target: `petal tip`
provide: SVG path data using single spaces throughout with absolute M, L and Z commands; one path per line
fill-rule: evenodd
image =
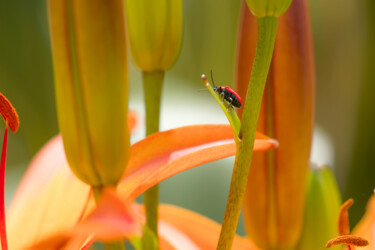
M 269 139 L 269 141 L 273 144 L 273 148 L 275 148 L 279 147 L 279 142 L 275 139 Z

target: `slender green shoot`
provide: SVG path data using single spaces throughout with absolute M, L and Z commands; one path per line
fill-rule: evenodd
M 239 135 L 241 124 L 240 120 L 236 113 L 234 109 L 224 102 L 218 93 L 214 91 L 213 87 L 208 81 L 204 73 L 201 77 L 201 78 L 204 84 L 215 99 L 223 111 L 227 118 L 232 128 L 234 134 L 234 138 L 237 145 L 240 142 Z
M 272 17 L 257 18 L 258 28 L 258 33 L 257 46 L 246 99 L 239 136 L 241 140 L 237 145 L 237 150 L 227 204 L 217 249 L 231 249 L 232 244 L 234 239 L 246 189 L 247 180 L 250 168 L 255 138 L 257 124 L 265 85 L 272 57 L 276 36 L 277 18 Z

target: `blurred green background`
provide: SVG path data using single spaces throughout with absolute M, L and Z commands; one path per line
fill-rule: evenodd
M 315 49 L 317 81 L 316 104 L 316 123 L 321 132 L 318 137 L 323 139 L 323 144 L 315 141 L 314 160 L 332 165 L 344 198 L 353 197 L 356 202 L 350 213 L 353 222 L 358 220 L 363 213 L 365 204 L 375 185 L 375 161 L 372 144 L 375 139 L 375 109 L 374 86 L 375 80 L 374 45 L 375 15 L 370 11 L 375 9 L 374 0 L 310 0 Z M 8 204 L 31 158 L 49 138 L 58 133 L 55 106 L 52 68 L 46 6 L 46 0 L 0 0 L 0 91 L 11 100 L 19 113 L 21 124 L 19 132 L 9 137 L 6 194 Z M 214 0 L 193 1 L 184 0 L 184 38 L 181 54 L 174 68 L 167 73 L 163 92 L 161 126 L 163 130 L 185 125 L 207 123 L 226 123 L 225 117 L 208 93 L 196 91 L 202 87 L 200 75 L 213 70 L 216 82 L 229 85 L 233 78 L 234 57 L 240 1 Z M 185 207 L 203 214 L 220 222 L 223 217 L 233 162 L 233 158 L 228 158 L 181 174 L 166 181 L 161 185 L 161 201 Z M 129 106 L 139 114 L 139 126 L 132 140 L 137 141 L 143 137 L 143 97 L 140 72 L 131 63 L 130 70 L 131 97 Z M 241 224 L 238 232 L 243 233 L 243 228 Z M 2 132 L 5 124 L 0 124 Z

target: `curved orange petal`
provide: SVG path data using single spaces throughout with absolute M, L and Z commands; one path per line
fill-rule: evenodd
M 59 135 L 50 140 L 39 152 L 32 161 L 15 194 L 8 210 L 7 219 L 7 226 L 10 249 L 15 249 L 22 248 L 64 229 L 71 228 L 80 220 L 88 201 L 90 193 L 90 187 L 77 179 L 72 173 L 67 163 L 62 142 L 62 137 Z M 136 116 L 134 112 L 128 112 L 129 131 L 133 130 L 136 124 Z
M 10 249 L 22 249 L 43 238 L 53 234 L 61 230 L 70 228 L 77 223 L 87 202 L 90 192 L 90 188 L 77 179 L 71 172 L 66 162 L 62 143 L 61 136 L 56 136 L 46 144 L 33 160 L 19 187 L 9 208 L 9 212 L 7 215 L 7 223 L 9 246 Z
M 140 237 L 141 231 L 140 224 L 137 223 L 137 215 L 132 207 L 119 199 L 113 190 L 108 189 L 103 192 L 102 196 L 95 209 L 83 220 L 73 228 L 62 230 L 59 232 L 34 244 L 29 249 L 82 249 L 82 247 L 91 245 L 95 240 L 114 241 L 136 235 Z
M 54 249 L 58 248 L 71 249 L 79 249 L 87 243 L 90 244 L 94 238 L 105 241 L 112 241 L 123 237 L 128 238 L 132 236 L 140 236 L 140 224 L 144 224 L 144 209 L 143 205 L 134 204 L 132 207 L 125 203 L 113 192 L 108 191 L 103 194 L 102 200 L 99 203 L 97 208 L 86 218 L 72 229 L 52 236 L 34 245 L 31 249 Z M 159 226 L 160 245 L 161 249 L 215 249 L 216 247 L 220 232 L 220 225 L 210 219 L 191 211 L 171 205 L 163 205 L 160 206 L 159 213 L 160 218 L 158 228 Z M 258 249 L 247 239 L 236 235 L 232 249 Z M 137 225 L 136 221 L 143 221 Z
M 368 240 L 370 244 L 366 247 L 360 249 L 362 249 L 366 250 L 375 249 L 375 193 L 370 199 L 366 208 L 366 212 L 359 223 L 358 223 L 354 229 L 352 234 L 358 236 L 362 237 Z
M 98 240 L 111 241 L 124 237 L 134 235 L 141 235 L 141 229 L 136 220 L 136 214 L 130 203 L 124 203 L 116 194 L 114 190 L 108 189 L 103 192 L 102 196 L 93 212 L 88 215 L 82 222 L 78 224 L 72 234 L 83 235 L 94 235 Z
M 234 141 L 232 131 L 230 125 L 196 125 L 178 128 L 163 132 L 156 133 L 137 143 L 132 146 L 130 160 L 124 177 L 118 186 L 118 190 L 124 197 L 128 197 L 130 200 L 134 199 L 149 188 L 162 181 L 178 173 L 203 164 L 234 155 L 236 151 L 236 145 Z M 261 134 L 257 134 L 254 147 L 254 151 L 266 150 L 277 147 L 277 142 Z
M 171 205 L 166 205 L 164 204 L 159 207 L 159 216 L 160 220 L 159 225 L 159 229 L 160 237 L 164 238 L 168 243 L 177 249 L 181 249 L 184 247 L 187 249 L 216 249 L 216 248 L 220 233 L 221 225 L 214 221 L 208 218 L 189 210 Z M 254 244 L 247 239 L 236 235 L 231 249 L 257 249 Z M 163 240 L 161 240 L 161 248 L 164 249 Z M 190 245 L 190 248 L 186 247 Z

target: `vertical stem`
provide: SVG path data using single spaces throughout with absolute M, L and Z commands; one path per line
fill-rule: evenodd
M 164 75 L 164 71 L 156 71 L 152 72 L 143 72 L 143 79 L 145 99 L 146 119 L 146 134 L 147 136 L 159 131 L 160 108 L 161 94 Z M 144 201 L 146 212 L 146 224 L 153 233 L 157 236 L 158 234 L 157 228 L 158 220 L 158 213 L 159 191 L 158 185 L 156 185 L 144 193 Z
M 6 156 L 7 147 L 8 129 L 8 122 L 6 119 L 6 125 L 4 133 L 4 137 L 3 141 L 1 157 L 0 168 L 0 176 L 1 174 L 0 185 L 0 230 L 1 244 L 1 248 L 2 250 L 6 250 L 8 249 L 7 238 L 6 230 L 5 205 L 5 178 Z
M 104 243 L 104 246 L 106 250 L 125 250 L 125 246 L 123 242 L 121 241 L 115 241 L 117 242 L 112 242 Z M 101 197 L 103 191 L 103 187 L 102 186 L 96 187 L 97 186 L 92 186 L 92 191 L 94 198 L 95 202 L 98 203 Z
M 243 140 L 237 144 L 237 152 L 235 161 L 233 171 L 230 189 L 226 208 L 217 249 L 230 249 L 232 245 L 236 230 L 242 206 L 244 195 L 246 189 L 247 179 L 250 167 L 255 137 L 256 128 L 259 115 L 260 107 L 264 89 L 272 57 L 276 34 L 277 22 L 277 18 L 271 17 L 264 17 L 257 20 L 258 26 L 258 31 L 257 46 L 249 85 L 244 109 L 239 137 Z

